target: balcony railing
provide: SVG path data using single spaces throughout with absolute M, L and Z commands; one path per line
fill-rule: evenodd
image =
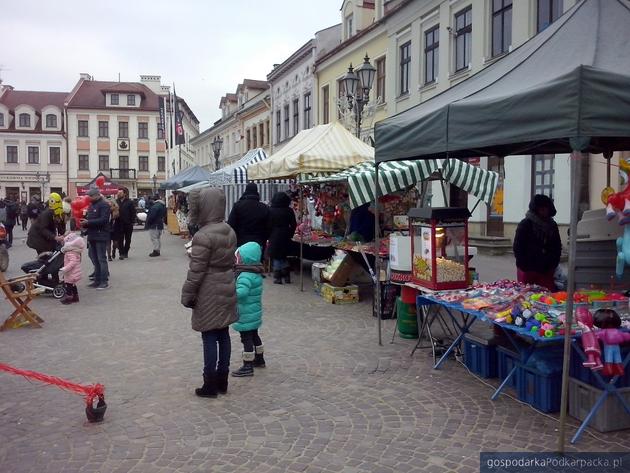
M 137 173 L 136 169 L 122 168 L 110 168 L 110 175 L 111 179 L 116 180 L 116 179 L 123 180 L 137 180 Z

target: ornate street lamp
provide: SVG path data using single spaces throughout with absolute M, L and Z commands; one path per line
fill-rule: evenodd
M 218 136 L 217 135 L 211 143 L 214 155 L 215 163 L 215 170 L 219 170 L 219 158 L 223 143 L 223 139 Z
M 363 62 L 355 71 L 351 63 L 348 70 L 342 79 L 348 101 L 348 109 L 355 112 L 356 132 L 356 136 L 360 139 L 361 131 L 361 126 L 362 114 L 365 106 L 369 101 L 369 94 L 373 84 L 376 74 L 376 68 L 370 62 L 367 52 Z
M 45 184 L 50 182 L 51 178 L 49 171 L 44 174 L 37 171 L 35 177 L 36 181 L 41 185 L 41 196 L 40 196 L 42 201 L 44 200 L 45 190 Z

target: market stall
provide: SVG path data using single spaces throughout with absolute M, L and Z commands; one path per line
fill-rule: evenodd
M 630 9 L 620 0 L 582 0 L 549 27 L 515 50 L 471 77 L 432 99 L 395 116 L 377 123 L 375 129 L 377 177 L 381 163 L 399 160 L 439 159 L 555 153 L 571 153 L 571 213 L 566 323 L 570 326 L 573 322 L 576 245 L 579 196 L 577 186 L 585 153 L 596 154 L 630 149 L 630 48 L 630 29 Z M 570 363 L 571 331 L 566 329 L 564 339 L 560 420 L 558 450 L 564 451 Z M 613 390 L 617 380 L 614 376 L 602 385 L 605 391 Z
M 160 184 L 160 189 L 175 190 L 205 181 L 209 179 L 211 174 L 208 170 L 200 166 L 192 166 L 181 171 Z

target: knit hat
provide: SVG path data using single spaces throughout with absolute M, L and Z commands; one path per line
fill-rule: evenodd
M 87 194 L 89 197 L 93 197 L 99 195 L 100 195 L 100 190 L 97 188 L 90 188 L 87 193 Z

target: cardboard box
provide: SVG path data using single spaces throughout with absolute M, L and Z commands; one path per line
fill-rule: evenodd
M 312 280 L 318 282 L 322 282 L 323 280 L 322 272 L 325 268 L 327 264 L 323 263 L 316 262 L 312 264 Z
M 330 284 L 326 283 L 322 285 L 321 292 L 322 297 L 328 302 L 335 304 L 350 304 L 359 302 L 359 288 L 355 285 L 351 285 L 340 287 L 333 286 Z
M 342 287 L 346 285 L 352 275 L 356 270 L 356 264 L 350 255 L 346 254 L 343 260 L 334 273 L 328 278 L 328 282 L 333 286 L 338 287 Z

